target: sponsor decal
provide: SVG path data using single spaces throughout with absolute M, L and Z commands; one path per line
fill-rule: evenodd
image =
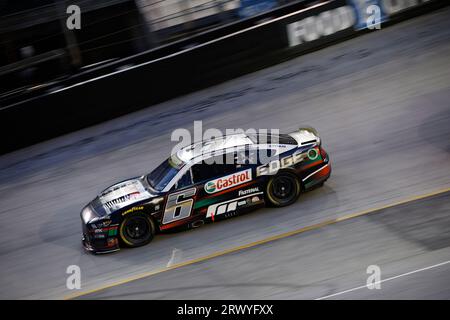
M 308 158 L 313 161 L 317 159 L 319 155 L 318 151 L 315 149 L 310 149 L 307 154 Z
M 211 218 L 214 222 L 215 216 L 222 215 L 227 216 L 231 216 L 235 214 L 238 206 L 242 206 L 245 205 L 260 201 L 260 197 L 256 196 L 261 194 L 262 196 L 263 192 L 258 192 L 258 193 L 247 195 L 249 196 L 244 196 L 231 200 L 211 205 L 207 209 L 206 218 Z
M 117 246 L 118 244 L 118 239 L 116 238 L 111 238 L 113 239 L 108 239 L 107 242 L 107 247 Z
M 137 206 L 139 207 L 134 207 L 122 213 L 122 216 L 127 215 L 125 214 L 131 213 L 137 211 L 144 210 L 144 207 L 142 206 Z
M 251 169 L 246 170 L 242 171 L 223 177 L 207 182 L 204 187 L 205 191 L 210 194 L 225 190 L 252 180 L 252 176 Z
M 238 195 L 240 196 L 249 194 L 257 192 L 259 192 L 259 188 L 257 187 L 253 188 L 252 188 L 244 190 L 239 190 L 239 191 Z
M 286 168 L 301 162 L 308 157 L 306 153 L 296 152 L 292 154 L 279 160 L 276 160 L 270 162 L 270 163 L 257 167 L 256 171 L 256 175 L 258 176 L 265 175 L 273 175 L 277 173 L 279 169 Z
M 273 175 L 277 173 L 281 169 L 292 166 L 301 162 L 305 160 L 309 160 L 314 161 L 318 159 L 320 154 L 316 148 L 308 150 L 305 154 L 298 151 L 290 155 L 279 160 L 274 160 L 267 164 L 257 167 L 256 172 L 256 176 L 267 175 Z
M 102 225 L 103 227 L 107 227 L 111 224 L 112 220 L 104 220 Z
M 116 236 L 117 234 L 117 228 L 111 228 L 110 230 L 109 228 L 108 236 Z
M 95 224 L 91 224 L 92 228 L 96 229 L 100 228 L 100 229 L 104 227 L 107 227 L 111 224 L 112 220 L 106 220 L 99 222 Z
M 111 228 L 107 228 L 94 230 L 94 238 L 106 238 L 106 236 L 116 236 L 117 234 L 117 227 L 113 227 Z
M 259 200 L 260 202 L 260 198 L 257 196 L 255 196 L 251 198 L 251 201 L 254 203 L 258 202 Z
M 116 235 L 118 227 L 118 225 L 114 225 L 114 226 L 103 228 L 92 230 L 91 232 L 95 234 L 101 234 L 108 233 L 110 235 Z

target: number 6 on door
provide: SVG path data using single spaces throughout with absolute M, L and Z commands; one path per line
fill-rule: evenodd
M 192 188 L 183 191 L 174 193 L 169 195 L 167 200 L 162 223 L 165 224 L 180 220 L 189 217 L 191 213 L 194 201 L 195 200 L 189 197 L 193 197 L 195 195 L 197 190 L 196 188 Z

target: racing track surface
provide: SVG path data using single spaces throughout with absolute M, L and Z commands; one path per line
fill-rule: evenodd
M 0 298 L 62 298 L 75 293 L 65 288 L 67 265 L 80 265 L 82 274 L 82 291 L 90 290 L 173 264 L 204 256 L 326 220 L 395 202 L 412 196 L 450 187 L 450 9 L 446 8 L 363 36 L 196 93 L 0 157 L 0 288 Z M 203 120 L 204 128 L 280 128 L 285 132 L 296 130 L 300 125 L 312 125 L 319 130 L 333 164 L 333 174 L 325 187 L 306 194 L 293 206 L 281 209 L 266 209 L 187 232 L 158 236 L 149 246 L 102 256 L 90 255 L 82 251 L 79 211 L 95 194 L 116 181 L 148 172 L 168 156 L 174 144 L 170 142 L 170 132 L 178 127 L 192 128 L 193 120 Z M 331 267 L 319 259 L 316 263 L 325 272 L 352 262 L 337 259 Z M 395 249 L 403 244 L 393 240 L 385 250 L 386 259 L 394 259 Z M 439 260 L 449 253 L 448 245 L 433 252 Z M 235 273 L 245 266 L 246 260 L 234 266 Z M 431 228 L 421 230 L 426 235 L 436 231 Z M 367 250 L 362 242 L 355 250 Z M 278 268 L 277 261 L 266 262 Z M 368 244 L 373 233 L 367 232 Z M 317 244 L 327 240 L 318 237 Z M 221 282 L 232 281 L 225 276 Z M 244 297 L 230 294 L 234 299 Z M 245 281 L 252 281 L 250 273 Z M 292 255 L 287 249 L 284 256 Z
M 299 234 L 176 269 L 83 296 L 83 299 L 314 299 L 320 298 L 349 299 L 412 299 L 420 297 L 424 299 L 450 299 L 450 249 L 450 192 L 443 194 L 393 207 L 307 231 Z M 347 290 L 366 285 L 368 265 L 377 265 L 381 272 L 380 290 L 359 289 L 347 292 Z M 409 274 L 404 274 L 431 266 L 436 267 Z

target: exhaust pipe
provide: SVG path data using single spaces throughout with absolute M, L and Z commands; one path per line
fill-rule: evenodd
M 197 228 L 202 226 L 203 224 L 204 226 L 204 221 L 202 220 L 197 220 L 191 223 L 191 228 Z

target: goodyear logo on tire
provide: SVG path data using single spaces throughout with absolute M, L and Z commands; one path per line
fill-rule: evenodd
M 250 168 L 246 170 L 242 171 L 207 182 L 204 187 L 205 191 L 210 194 L 225 190 L 252 180 L 252 173 Z

